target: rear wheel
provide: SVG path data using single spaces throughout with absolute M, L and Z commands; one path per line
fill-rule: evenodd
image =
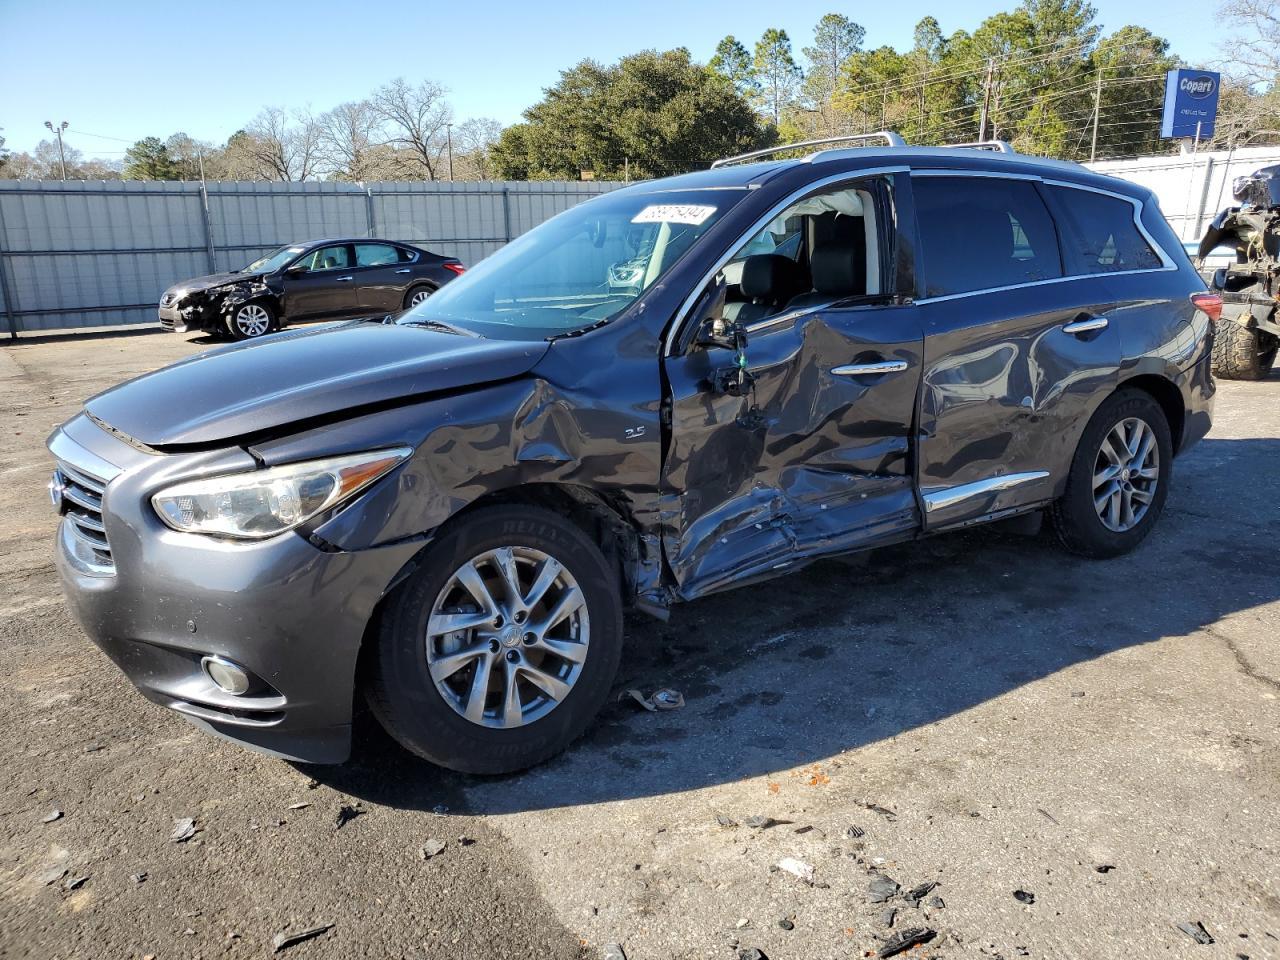
M 427 299 L 435 292 L 435 288 L 428 285 L 420 285 L 410 289 L 406 294 L 404 301 L 404 308 L 408 309 L 416 306 Z
M 1213 374 L 1221 379 L 1256 381 L 1268 377 L 1276 358 L 1278 341 L 1276 337 L 1266 332 L 1244 326 L 1224 317 L 1216 325 L 1212 355 Z
M 578 527 L 551 511 L 534 507 L 499 506 L 481 510 L 461 520 L 433 547 L 386 608 L 366 690 L 371 708 L 387 731 L 407 749 L 439 765 L 469 773 L 498 774 L 527 768 L 560 752 L 584 731 L 608 697 L 621 653 L 622 617 L 617 574 L 595 545 Z
M 227 318 L 227 331 L 234 340 L 254 339 L 265 335 L 275 327 L 275 317 L 270 305 L 259 300 L 245 303 L 235 308 Z
M 1160 405 L 1149 395 L 1140 391 L 1122 391 L 1107 399 L 1094 414 L 1084 432 L 1075 455 L 1064 494 L 1049 511 L 1060 540 L 1070 550 L 1081 555 L 1100 558 L 1116 556 L 1134 549 L 1149 533 L 1161 513 L 1167 496 L 1172 460 L 1172 441 L 1167 419 Z

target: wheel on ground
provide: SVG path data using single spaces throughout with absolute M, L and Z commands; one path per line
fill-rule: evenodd
M 405 295 L 404 304 L 405 310 L 414 307 L 426 300 L 435 292 L 435 288 L 428 285 L 420 285 L 410 289 Z
M 371 657 L 365 690 L 372 711 L 392 737 L 409 750 L 441 766 L 469 773 L 496 774 L 524 769 L 558 754 L 584 731 L 606 700 L 619 663 L 622 640 L 622 615 L 617 572 L 584 531 L 552 511 L 530 506 L 495 506 L 462 518 L 433 545 L 382 613 L 375 655 Z
M 1065 492 L 1049 511 L 1061 543 L 1075 553 L 1098 558 L 1117 556 L 1135 548 L 1149 533 L 1157 521 L 1167 497 L 1172 463 L 1172 443 L 1168 421 L 1160 405 L 1145 391 L 1121 391 L 1104 401 L 1088 423 L 1074 456 Z
M 1224 317 L 1216 324 L 1212 353 L 1212 368 L 1215 376 L 1223 379 L 1256 381 L 1266 378 L 1274 365 L 1280 340 L 1269 333 L 1244 326 Z
M 227 331 L 234 340 L 246 340 L 264 336 L 275 327 L 275 317 L 269 304 L 259 300 L 247 302 L 236 307 L 227 319 Z

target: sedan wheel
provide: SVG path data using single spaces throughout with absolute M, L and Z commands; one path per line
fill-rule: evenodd
M 272 318 L 271 314 L 265 306 L 259 303 L 248 303 L 239 307 L 234 314 L 231 321 L 231 333 L 238 339 L 250 339 L 265 335 L 271 328 Z
M 623 635 L 619 569 L 603 555 L 597 543 L 566 515 L 533 505 L 503 505 L 477 509 L 449 524 L 380 611 L 377 650 L 369 655 L 364 687 L 368 703 L 385 729 L 407 749 L 437 764 L 468 773 L 505 773 L 529 767 L 558 753 L 583 732 L 607 699 L 620 659 Z
M 424 289 L 421 289 L 414 292 L 410 298 L 410 306 L 416 306 L 430 297 L 432 291 Z
M 1154 433 L 1144 420 L 1130 417 L 1120 421 L 1107 433 L 1097 454 L 1093 483 L 1095 508 L 1104 525 L 1111 531 L 1123 532 L 1134 528 L 1142 520 L 1153 501 L 1160 474 L 1160 456 Z

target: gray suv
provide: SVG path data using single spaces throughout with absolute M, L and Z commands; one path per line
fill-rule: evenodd
M 730 158 L 708 171 L 634 185 L 583 203 L 529 232 L 394 321 L 374 320 L 273 335 L 206 353 L 101 393 L 50 438 L 53 504 L 63 515 L 56 554 L 69 603 L 85 630 L 149 698 L 212 732 L 300 761 L 340 762 L 349 756 L 354 700 L 362 696 L 388 731 L 409 750 L 447 767 L 486 774 L 515 770 L 551 757 L 584 731 L 611 692 L 623 642 L 625 609 L 665 617 L 671 604 L 795 571 L 812 561 L 1008 517 L 1046 515 L 1067 549 L 1101 559 L 1133 549 L 1148 535 L 1165 505 L 1174 460 L 1210 429 L 1212 331 L 1222 300 L 1207 291 L 1147 190 L 1064 163 L 1019 156 L 1002 144 L 924 150 L 882 133 L 883 146 L 821 144 L 802 159 Z

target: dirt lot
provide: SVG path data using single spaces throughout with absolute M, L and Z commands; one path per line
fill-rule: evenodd
M 0 957 L 86 958 L 266 957 L 276 934 L 332 923 L 328 932 L 282 951 L 283 957 L 590 958 L 619 942 L 630 959 L 725 958 L 756 947 L 770 958 L 861 958 L 904 927 L 937 931 L 912 957 L 1280 957 L 1280 376 L 1261 384 L 1222 384 L 1213 434 L 1179 464 L 1164 521 L 1141 551 L 1115 562 L 1085 562 L 1064 555 L 1048 540 L 986 529 L 879 552 L 863 563 L 826 562 L 782 580 L 678 608 L 668 625 L 635 619 L 619 686 L 679 688 L 686 708 L 655 715 L 618 702 L 566 757 L 524 775 L 492 780 L 457 777 L 412 760 L 366 729 L 357 761 L 340 768 L 297 768 L 210 738 L 142 698 L 81 635 L 63 608 L 50 557 L 55 520 L 46 499 L 45 436 L 96 390 L 202 348 L 182 338 L 157 334 L 23 342 L 0 349 L 0 732 Z M 901 891 L 886 903 L 869 902 L 873 867 L 903 887 L 938 882 L 914 907 Z M 812 886 L 774 866 L 788 856 L 813 866 Z M 183 844 L 169 841 L 175 819 L 192 817 L 200 832 Z M 1200 922 L 1216 943 L 1200 946 L 1176 924 Z M 418 849 L 433 837 L 448 844 L 425 862 Z

